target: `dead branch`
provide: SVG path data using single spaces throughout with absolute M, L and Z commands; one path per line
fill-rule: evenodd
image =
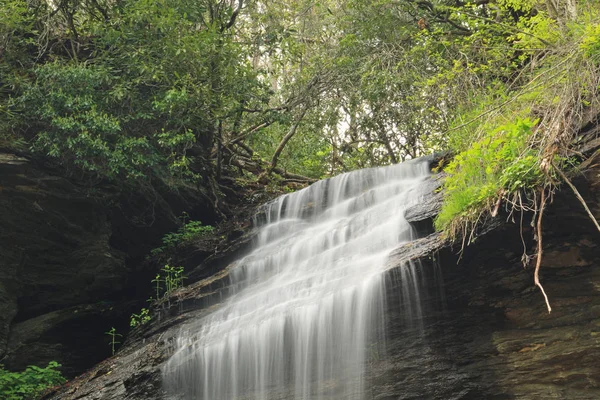
M 228 147 L 224 149 L 232 155 L 231 164 L 237 167 L 247 171 L 255 175 L 262 175 L 266 170 L 270 169 L 275 173 L 279 175 L 286 180 L 291 180 L 300 183 L 300 182 L 309 184 L 314 182 L 317 180 L 301 175 L 292 173 L 278 167 L 274 167 L 267 161 L 257 159 L 253 159 L 237 152 L 233 149 Z M 252 156 L 254 152 L 250 147 L 242 143 L 237 143 L 243 150 Z
M 494 208 L 491 213 L 492 218 L 493 217 L 496 217 L 498 213 L 503 197 L 504 193 L 504 191 L 501 191 L 498 196 L 498 198 Z

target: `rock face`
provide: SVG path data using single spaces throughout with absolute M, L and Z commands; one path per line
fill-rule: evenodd
M 541 278 L 553 308 L 549 315 L 540 291 L 533 285 L 533 265 L 524 269 L 521 261 L 525 244 L 529 256 L 535 252 L 528 216 L 520 223 L 520 215 L 514 215 L 515 223 L 505 223 L 507 215 L 494 219 L 459 258 L 460 248 L 453 247 L 438 234 L 431 234 L 397 249 L 390 257 L 387 284 L 388 333 L 384 350 L 379 342 L 369 361 L 368 390 L 366 398 L 381 400 L 412 399 L 600 399 L 600 235 L 573 194 L 564 189 L 557 194 L 545 214 L 543 230 L 544 250 Z M 171 300 L 179 304 L 175 307 L 157 309 L 152 322 L 135 330 L 117 355 L 104 361 L 46 399 L 116 400 L 167 399 L 161 388 L 161 366 L 171 354 L 174 339 L 182 323 L 210 312 L 210 307 L 227 296 L 228 269 L 224 268 L 215 275 L 177 292 Z M 408 261 L 418 263 L 422 316 L 408 316 L 397 273 Z M 596 216 L 600 216 L 600 170 L 596 169 L 575 182 Z M 424 234 L 440 203 L 433 196 L 417 208 L 406 211 L 412 221 L 421 225 Z
M 0 362 L 10 369 L 21 369 L 30 364 L 41 365 L 55 359 L 63 364 L 63 373 L 69 376 L 79 373 L 111 354 L 104 333 L 113 326 L 123 332 L 132 311 L 140 308 L 139 299 L 144 297 L 153 272 L 140 267 L 144 256 L 159 243 L 161 235 L 176 228 L 176 215 L 185 209 L 185 197 L 173 195 L 168 202 L 161 196 L 149 198 L 142 193 L 122 194 L 107 186 L 97 188 L 94 193 L 61 176 L 36 165 L 28 159 L 0 152 Z M 195 199 L 196 209 L 201 202 Z
M 548 398 L 593 399 L 600 397 L 600 367 L 596 361 L 600 355 L 598 336 L 600 332 L 600 295 L 598 284 L 600 277 L 600 253 L 597 247 L 597 233 L 586 229 L 590 222 L 570 214 L 579 225 L 578 229 L 553 231 L 550 227 L 565 216 L 554 209 L 547 216 L 545 235 L 546 260 L 542 268 L 542 280 L 553 307 L 551 315 L 547 313 L 542 295 L 533 285 L 532 266 L 524 270 L 521 264 L 522 245 L 518 229 L 513 226 L 504 226 L 480 238 L 476 244 L 466 250 L 460 263 L 456 264 L 455 249 L 445 248 L 437 254 L 435 262 L 425 259 L 421 261 L 424 284 L 422 290 L 424 317 L 422 321 L 406 321 L 401 308 L 395 307 L 402 300 L 392 291 L 388 300 L 391 327 L 387 350 L 388 358 L 376 363 L 372 377 L 377 399 L 479 399 L 544 399 Z

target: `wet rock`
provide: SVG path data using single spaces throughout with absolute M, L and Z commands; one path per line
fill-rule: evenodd
M 444 174 L 436 174 L 426 179 L 420 188 L 420 190 L 423 196 L 420 202 L 410 207 L 405 210 L 405 217 L 408 222 L 412 224 L 419 237 L 434 232 L 433 219 L 439 212 L 441 208 L 443 198 L 440 189 L 443 183 L 445 176 Z
M 379 400 L 402 399 L 538 399 L 559 398 L 588 400 L 600 398 L 600 269 L 599 234 L 571 192 L 563 191 L 555 196 L 554 203 L 547 208 L 544 221 L 544 261 L 540 276 L 554 310 L 548 314 L 541 292 L 533 285 L 533 265 L 523 266 L 521 261 L 523 252 L 531 256 L 535 245 L 526 219 L 522 233 L 519 223 L 506 223 L 506 215 L 489 221 L 477 234 L 475 243 L 462 249 L 459 243 L 453 245 L 434 233 L 398 248 L 389 257 L 387 287 L 387 335 L 385 343 L 374 343 L 369 360 L 366 397 Z M 172 352 L 179 329 L 186 321 L 202 317 L 227 296 L 228 287 L 228 269 L 173 294 L 171 306 L 157 309 L 152 323 L 135 330 L 117 355 L 104 361 L 54 394 L 49 394 L 48 399 L 113 400 L 138 400 L 167 399 L 161 388 L 161 366 Z M 407 313 L 406 309 L 417 305 L 407 303 L 403 294 L 402 269 L 408 266 L 417 272 L 412 283 L 419 291 L 421 313 Z M 576 180 L 576 184 L 588 197 L 592 210 L 600 210 L 593 194 L 596 180 Z M 425 210 L 410 213 L 417 222 L 432 217 Z
M 423 194 L 422 200 L 417 204 L 406 209 L 405 214 L 406 221 L 413 223 L 433 218 L 439 213 L 442 202 L 442 194 L 439 190 L 445 177 L 445 174 L 436 174 L 426 179 L 423 183 L 420 189 Z
M 191 195 L 157 194 L 148 197 L 146 193 L 124 193 L 109 185 L 87 188 L 23 157 L 0 152 L 0 311 L 0 362 L 10 369 L 24 369 L 28 364 L 44 365 L 53 359 L 63 364 L 63 371 L 68 377 L 78 374 L 111 354 L 104 333 L 115 325 L 119 331 L 125 331 L 130 314 L 145 305 L 148 287 L 145 283 L 150 281 L 155 271 L 144 269 L 143 259 L 152 247 L 157 246 L 163 233 L 176 229 L 178 210 L 173 204 L 188 205 L 195 202 L 198 209 L 202 209 L 200 201 Z M 175 199 L 164 200 L 169 196 Z

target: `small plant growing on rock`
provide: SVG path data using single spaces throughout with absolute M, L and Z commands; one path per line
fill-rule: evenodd
M 182 266 L 175 267 L 167 264 L 161 269 L 162 273 L 158 273 L 152 281 L 156 296 L 156 301 L 166 297 L 175 290 L 183 286 L 183 282 L 185 278 L 183 274 L 184 270 Z
M 182 222 L 182 226 L 175 232 L 168 233 L 163 236 L 161 246 L 152 250 L 151 255 L 155 257 L 160 257 L 165 255 L 165 253 L 176 251 L 178 247 L 189 244 L 213 233 L 214 231 L 214 227 L 209 225 L 204 225 L 199 221 L 188 220 L 189 216 L 185 211 L 180 218 Z
M 149 310 L 145 308 L 142 308 L 139 314 L 135 314 L 135 313 L 131 315 L 130 324 L 130 326 L 134 328 L 140 325 L 144 325 L 145 324 L 151 320 L 151 318 L 149 314 Z
M 165 292 L 164 295 L 167 296 L 175 290 L 183 286 L 183 282 L 184 278 L 183 273 L 183 267 L 173 267 L 167 264 L 164 268 L 161 269 L 164 273 Z
M 181 266 L 174 267 L 167 264 L 161 269 L 162 273 L 158 273 L 151 282 L 155 290 L 156 298 L 150 297 L 147 302 L 151 303 L 160 301 L 162 299 L 168 299 L 170 294 L 175 290 L 183 286 L 184 276 L 184 268 Z M 146 308 L 142 308 L 139 314 L 133 313 L 130 319 L 130 326 L 134 328 L 140 325 L 144 325 L 151 320 L 150 311 Z M 110 334 L 110 330 L 107 334 Z
M 154 287 L 156 295 L 156 300 L 159 300 L 161 296 L 162 284 L 163 280 L 159 272 L 155 277 L 156 278 L 151 281 L 154 285 Z
M 110 341 L 109 345 L 111 346 L 112 354 L 113 356 L 115 353 L 115 349 L 116 345 L 122 343 L 119 341 L 117 341 L 117 338 L 123 336 L 120 334 L 116 333 L 116 329 L 113 327 L 108 331 L 104 333 L 110 337 Z

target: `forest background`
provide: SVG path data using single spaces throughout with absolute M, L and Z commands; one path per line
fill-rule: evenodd
M 578 132 L 597 117 L 600 55 L 600 8 L 597 1 L 519 0 L 348 0 L 255 1 L 237 0 L 2 0 L 0 19 L 0 147 L 24 154 L 56 167 L 90 187 L 109 180 L 124 187 L 153 187 L 158 181 L 175 189 L 180 185 L 202 186 L 217 205 L 226 180 L 270 182 L 277 185 L 302 184 L 354 169 L 394 163 L 445 149 L 458 155 L 448 168 L 444 209 L 438 220 L 438 228 L 446 228 L 459 217 L 468 216 L 499 197 L 551 182 L 551 164 L 561 168 L 570 161 L 569 149 Z

